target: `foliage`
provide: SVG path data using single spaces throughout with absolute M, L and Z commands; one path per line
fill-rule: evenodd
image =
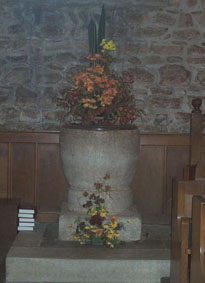
M 96 53 L 100 53 L 102 48 L 100 44 L 105 37 L 105 11 L 104 4 L 101 11 L 101 14 L 98 29 L 98 35 L 97 33 L 97 29 L 96 24 L 93 19 L 91 19 L 89 24 L 88 27 L 89 47 L 89 53 L 93 55 Z
M 111 187 L 98 182 L 94 184 L 96 193 L 89 194 L 88 192 L 84 192 L 84 196 L 87 200 L 83 206 L 87 211 L 87 216 L 82 221 L 79 217 L 75 222 L 77 225 L 76 229 L 74 233 L 74 239 L 80 242 L 80 244 L 84 244 L 88 242 L 95 244 L 105 244 L 112 248 L 118 247 L 120 243 L 119 239 L 120 235 L 119 231 L 124 228 L 124 224 L 122 222 L 118 222 L 116 216 L 112 216 L 109 218 L 107 218 L 108 212 L 105 206 L 105 200 L 101 196 L 102 192 L 110 195 Z M 104 178 L 105 179 L 111 178 L 107 174 Z
M 105 38 L 105 11 L 103 6 L 102 10 L 98 31 L 95 22 L 91 20 L 88 27 L 89 41 L 89 55 L 86 57 L 89 62 L 89 66 L 72 78 L 72 87 L 61 91 L 61 103 L 64 107 L 65 116 L 72 115 L 73 119 L 78 123 L 87 124 L 125 124 L 132 123 L 136 118 L 142 114 L 142 111 L 136 108 L 134 95 L 132 95 L 134 79 L 131 73 L 127 72 L 123 72 L 122 75 L 117 75 L 112 71 L 110 66 L 113 61 L 113 58 L 110 53 L 116 50 L 115 45 L 112 40 L 107 41 Z

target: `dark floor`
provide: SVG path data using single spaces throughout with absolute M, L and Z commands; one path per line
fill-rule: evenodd
M 143 225 L 142 234 L 142 239 L 139 241 L 123 244 L 120 248 L 140 249 L 170 250 L 170 226 L 164 225 Z M 49 247 L 67 247 L 70 245 L 78 247 L 80 246 L 78 242 L 74 242 L 60 241 L 58 239 L 58 223 L 51 223 L 47 224 L 37 224 L 35 229 L 45 229 L 44 238 L 40 246 Z M 5 258 L 9 250 L 10 246 L 9 245 L 0 246 L 0 283 L 4 283 L 5 277 Z M 169 283 L 169 278 L 163 278 L 160 283 Z
M 5 258 L 7 254 L 10 247 L 10 245 L 3 245 L 5 246 L 0 246 L 0 283 L 4 283 L 5 273 Z

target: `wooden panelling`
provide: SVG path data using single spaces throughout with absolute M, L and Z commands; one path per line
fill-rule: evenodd
M 141 149 L 138 168 L 134 179 L 132 183 L 132 187 L 135 199 L 144 223 L 155 223 L 170 224 L 171 220 L 172 185 L 173 179 L 182 179 L 183 171 L 184 166 L 188 164 L 189 156 L 189 134 L 141 134 Z M 205 148 L 205 138 L 203 135 L 203 153 Z
M 67 183 L 65 179 L 61 165 L 59 150 L 59 132 L 0 132 L 0 198 L 20 197 L 23 202 L 28 202 L 37 206 L 38 214 L 39 221 L 57 221 L 62 201 L 67 199 Z M 132 184 L 135 199 L 144 222 L 151 223 L 170 223 L 170 217 L 172 190 L 172 182 L 173 178 L 181 179 L 184 165 L 188 165 L 189 147 L 189 134 L 141 134 L 141 150 L 137 172 Z M 205 153 L 205 137 L 203 137 L 203 153 Z
M 205 161 L 205 145 L 203 148 L 202 146 L 201 159 L 204 163 Z
M 62 201 L 66 199 L 66 194 L 67 184 L 64 177 L 59 154 L 59 132 L 0 132 L 0 199 L 7 198 L 19 198 L 22 203 L 36 207 L 38 212 L 37 219 L 41 221 L 57 221 Z
M 3 142 L 19 143 L 59 143 L 59 132 L 0 132 L 0 143 Z
M 0 143 L 0 198 L 7 198 L 7 194 L 8 180 L 8 144 L 4 143 Z
M 169 146 L 167 150 L 167 173 L 166 194 L 166 198 L 165 205 L 167 209 L 166 213 L 170 216 L 171 211 L 172 191 L 172 186 L 173 178 L 178 180 L 182 180 L 183 176 L 183 168 L 188 164 L 189 160 L 189 147 L 187 146 L 181 146 L 177 145 L 175 146 Z
M 63 176 L 63 172 L 61 167 L 61 163 L 59 151 L 59 144 L 40 144 L 38 151 L 38 158 L 39 162 L 38 167 L 38 204 L 39 212 L 52 212 L 59 211 L 61 207 L 61 203 L 64 195 L 61 188 L 63 187 L 67 187 Z
M 164 148 L 161 146 L 148 146 L 146 145 L 141 147 L 139 163 L 137 171 L 134 182 L 133 181 L 135 200 L 137 205 L 140 211 L 146 211 L 146 216 L 161 215 L 163 212 L 163 197 L 164 197 L 163 193 L 164 179 L 163 180 L 164 172 Z
M 12 152 L 12 185 L 11 198 L 19 198 L 23 201 L 27 203 L 35 205 L 34 204 L 36 203 L 35 192 L 35 170 L 34 172 L 35 164 L 35 144 L 18 143 L 14 143 L 13 145 Z

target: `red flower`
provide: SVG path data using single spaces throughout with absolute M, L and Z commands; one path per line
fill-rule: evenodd
M 98 226 L 102 225 L 102 224 L 105 219 L 105 217 L 101 217 L 99 213 L 97 213 L 97 214 L 92 216 L 89 222 L 90 222 L 91 225 L 100 225 Z

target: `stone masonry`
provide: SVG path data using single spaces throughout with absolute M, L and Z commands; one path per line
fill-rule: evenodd
M 69 80 L 79 69 L 82 64 L 86 63 L 85 57 L 88 53 L 88 40 L 87 27 L 91 18 L 98 21 L 102 4 L 105 4 L 106 14 L 107 39 L 113 39 L 116 45 L 114 69 L 118 72 L 125 70 L 131 71 L 135 77 L 134 91 L 138 106 L 144 109 L 146 114 L 143 118 L 139 118 L 136 122 L 142 132 L 189 132 L 189 116 L 191 109 L 191 100 L 195 97 L 201 97 L 205 108 L 205 0 L 180 0 L 178 5 L 172 5 L 166 0 L 103 0 L 17 0 L 0 0 L 0 130 L 59 130 L 63 109 L 59 106 L 57 98 L 59 89 L 69 85 Z

